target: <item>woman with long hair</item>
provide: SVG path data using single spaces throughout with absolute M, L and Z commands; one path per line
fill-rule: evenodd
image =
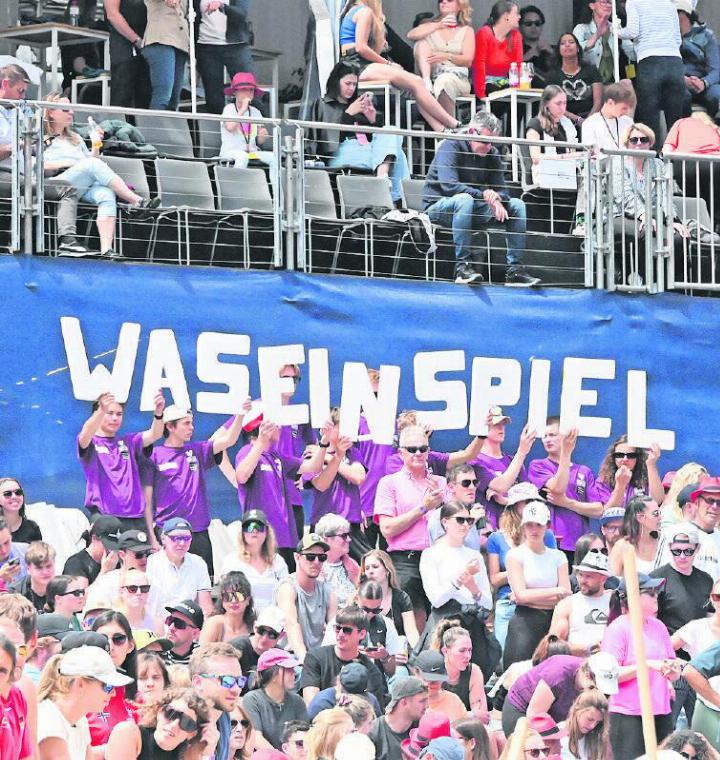
M 39 527 L 36 522 L 26 517 L 24 489 L 16 478 L 6 477 L 0 479 L 0 513 L 11 532 L 13 543 L 30 543 L 34 541 L 42 541 L 42 535 Z
M 417 71 L 423 79 L 428 90 L 432 92 L 446 111 L 451 114 L 455 114 L 455 99 L 459 96 L 466 96 L 470 94 L 471 88 L 469 70 L 473 62 L 475 51 L 475 37 L 471 23 L 472 9 L 468 0 L 438 0 L 438 12 L 434 17 L 410 30 L 407 35 L 408 39 L 414 43 L 414 54 Z
M 529 758 L 541 758 L 549 756 L 543 737 L 538 732 L 533 729 L 528 729 L 525 738 L 522 757 L 529 760 Z M 508 760 L 511 756 L 512 743 L 508 742 L 498 760 Z
M 331 708 L 322 711 L 317 715 L 305 737 L 305 744 L 307 755 L 307 760 L 333 760 L 336 746 L 342 737 L 354 731 L 353 721 L 349 714 L 342 708 Z
M 254 752 L 256 748 L 256 739 L 254 727 L 248 715 L 242 706 L 242 702 L 238 702 L 236 706 L 230 714 L 230 760 L 248 760 Z
M 463 744 L 464 754 L 464 760 L 496 760 L 497 754 L 494 747 L 490 741 L 487 730 L 481 721 L 473 718 L 468 718 L 456 722 L 453 726 L 453 730 Z
M 67 182 L 77 189 L 81 200 L 98 206 L 96 222 L 100 239 L 101 255 L 107 258 L 121 258 L 113 249 L 118 198 L 135 208 L 155 208 L 159 203 L 158 199 L 146 200 L 129 188 L 126 183 L 100 159 L 100 147 L 96 145 L 89 151 L 82 137 L 72 129 L 74 115 L 71 108 L 45 108 L 44 117 L 44 170 Z M 45 99 L 59 106 L 69 104 L 69 100 L 56 93 L 51 93 Z
M 252 589 L 244 573 L 237 571 L 231 571 L 221 578 L 213 615 L 205 620 L 199 639 L 201 645 L 216 642 L 229 641 L 239 636 L 248 635 L 253 632 L 253 625 L 256 616 L 253 604 Z
M 704 735 L 693 730 L 678 730 L 669 735 L 659 746 L 660 750 L 673 751 L 679 754 L 684 758 L 692 758 L 692 760 L 717 760 L 719 755 L 709 744 Z
M 289 575 L 286 562 L 278 552 L 277 542 L 274 530 L 261 510 L 250 510 L 243 515 L 237 538 L 238 553 L 227 555 L 221 569 L 221 574 L 226 575 L 232 571 L 243 573 L 251 586 L 253 603 L 256 613 L 274 605 L 275 594 L 278 586 Z
M 391 558 L 387 552 L 379 549 L 375 549 L 368 552 L 362 557 L 360 565 L 360 582 L 371 580 L 379 583 L 383 590 L 383 599 L 380 614 L 391 619 L 394 623 L 399 635 L 405 636 L 411 649 L 418 644 L 419 635 L 413 611 L 413 604 L 406 592 L 399 588 L 397 573 Z
M 660 510 L 657 504 L 651 497 L 640 496 L 632 499 L 627 505 L 624 516 L 621 537 L 614 545 L 609 557 L 609 567 L 611 575 L 619 576 L 623 575 L 624 559 L 626 550 L 629 545 L 633 546 L 636 552 L 637 560 L 637 568 L 639 572 L 648 573 L 660 565 L 659 546 Z
M 676 522 L 681 522 L 685 520 L 682 510 L 678 502 L 678 495 L 687 486 L 698 483 L 708 476 L 708 472 L 705 467 L 693 462 L 685 464 L 677 470 L 673 478 L 672 483 L 662 503 L 661 527 L 665 528 Z
M 473 63 L 473 80 L 475 94 L 479 99 L 494 91 L 508 86 L 510 66 L 514 63 L 519 70 L 523 60 L 523 41 L 519 30 L 520 16 L 519 3 L 512 0 L 498 0 L 492 7 L 486 24 L 480 28 L 476 34 L 475 56 Z
M 596 689 L 588 689 L 578 696 L 570 709 L 565 727 L 568 733 L 566 737 L 561 739 L 563 751 L 563 760 L 608 760 L 608 698 Z
M 143 707 L 139 724 L 128 722 L 118 724 L 112 731 L 105 753 L 106 760 L 151 760 L 156 757 L 165 760 L 177 760 L 212 756 L 219 736 L 215 723 L 210 714 L 209 703 L 191 689 L 173 688 L 165 691 L 159 700 Z
M 459 122 L 445 110 L 427 89 L 421 77 L 407 72 L 398 64 L 389 60 L 382 55 L 386 48 L 385 17 L 382 6 L 382 0 L 349 0 L 340 15 L 340 47 L 342 60 L 358 67 L 360 81 L 386 82 L 401 90 L 408 91 L 417 102 L 418 109 L 433 131 L 440 132 L 445 128 L 454 129 L 459 126 Z
M 600 468 L 596 483 L 605 509 L 612 507 L 624 507 L 636 496 L 650 495 L 659 504 L 663 502 L 664 492 L 657 466 L 661 451 L 655 443 L 646 451 L 629 444 L 627 435 L 623 434 L 609 446 Z
M 615 32 L 612 26 L 612 7 L 609 0 L 591 0 L 585 3 L 579 22 L 573 29 L 573 33 L 580 43 L 586 61 L 597 68 L 603 84 L 609 84 L 615 81 L 614 74 L 614 40 Z M 631 41 L 627 40 L 620 41 L 622 57 L 635 61 L 635 53 Z
M 163 633 L 163 624 L 159 617 L 152 614 L 148 606 L 148 599 L 151 587 L 150 580 L 145 572 L 137 568 L 120 570 L 120 583 L 118 593 L 117 609 L 124 614 L 130 625 L 132 630 L 140 629 L 153 631 L 158 636 Z
M 170 678 L 164 661 L 156 652 L 148 651 L 140 651 L 137 655 L 136 665 L 137 671 L 136 688 L 137 688 L 135 700 L 138 704 L 147 704 L 157 701 L 165 690 L 170 687 Z
M 120 612 L 108 610 L 95 619 L 92 630 L 107 637 L 111 659 L 115 667 L 128 675 L 133 681 L 126 687 L 116 688 L 105 710 L 89 713 L 88 718 L 93 746 L 101 746 L 107 743 L 111 731 L 116 724 L 128 720 L 135 721 L 134 702 L 137 692 L 137 655 L 130 625 L 126 617 Z
M 10 760 L 23 760 L 33 755 L 31 732 L 28 719 L 28 704 L 23 693 L 14 683 L 21 673 L 21 669 L 17 667 L 17 655 L 15 645 L 8 637 L 0 632 L 0 704 L 3 710 L 2 727 L 3 758 Z

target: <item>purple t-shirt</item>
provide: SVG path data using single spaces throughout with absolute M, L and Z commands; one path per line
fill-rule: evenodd
M 252 509 L 260 509 L 265 513 L 276 534 L 278 546 L 282 548 L 296 547 L 298 541 L 297 530 L 287 489 L 287 482 L 296 476 L 302 461 L 300 457 L 284 456 L 275 448 L 262 453 L 254 472 L 245 484 L 238 484 L 238 495 L 241 514 Z M 248 443 L 236 454 L 235 469 L 246 458 L 252 447 L 252 443 Z
M 275 449 L 284 457 L 294 457 L 301 458 L 306 446 L 317 442 L 317 438 L 313 429 L 309 424 L 300 424 L 302 425 L 281 426 L 279 438 Z M 287 497 L 291 505 L 302 505 L 303 501 L 301 492 L 292 476 L 287 475 Z
M 362 520 L 362 511 L 359 487 L 349 482 L 338 474 L 329 488 L 324 492 L 314 489 L 310 523 L 314 525 L 325 515 L 330 513 L 339 515 L 352 524 L 359 524 Z M 347 451 L 344 461 L 348 464 L 359 463 L 365 467 L 360 451 L 354 446 Z M 303 475 L 303 479 L 309 483 L 318 473 Z
M 632 499 L 638 496 L 647 496 L 646 491 L 643 489 L 630 484 L 627 485 L 622 506 L 626 506 Z M 596 491 L 598 495 L 598 500 L 606 503 L 612 495 L 613 489 L 603 482 L 597 480 L 596 485 Z
M 447 470 L 447 464 L 449 460 L 449 454 L 430 450 L 428 453 L 428 470 L 434 474 L 445 478 Z M 386 475 L 394 474 L 402 469 L 403 465 L 403 461 L 400 453 L 396 451 L 395 453 L 387 458 L 385 472 Z
M 517 679 L 511 688 L 507 696 L 508 701 L 521 712 L 525 713 L 529 703 L 540 681 L 544 681 L 552 692 L 555 698 L 548 711 L 551 717 L 558 723 L 567 719 L 570 708 L 580 692 L 577 687 L 576 680 L 577 673 L 584 661 L 583 658 L 566 655 L 557 655 L 551 657 L 534 667 Z
M 488 500 L 485 495 L 491 481 L 505 472 L 512 461 L 513 456 L 505 454 L 499 459 L 482 453 L 467 463 L 474 468 L 478 482 L 476 494 L 477 501 L 486 508 L 486 516 L 495 531 L 497 530 L 499 517 L 503 510 L 503 506 L 497 503 L 494 499 Z M 528 480 L 527 470 L 523 465 L 516 482 L 523 482 Z
M 215 466 L 220 461 L 220 455 L 214 456 L 212 441 L 190 442 L 178 448 L 161 445 L 154 448 L 150 458 L 153 468 L 153 480 L 155 511 L 155 520 L 160 525 L 174 517 L 182 517 L 189 521 L 194 532 L 205 531 L 210 523 L 210 509 L 207 493 L 205 471 Z
M 86 476 L 86 493 L 84 503 L 86 507 L 96 507 L 101 513 L 115 516 L 119 518 L 135 518 L 144 516 L 145 503 L 140 475 L 139 462 L 147 459 L 143 452 L 142 433 L 132 433 L 114 437 L 93 436 L 87 449 L 81 449 L 78 443 L 78 456 Z
M 551 513 L 551 530 L 559 539 L 560 549 L 574 551 L 577 539 L 588 531 L 588 520 L 570 509 L 549 505 Z M 585 503 L 603 501 L 596 484 L 594 473 L 586 465 L 571 463 L 569 471 L 568 484 L 566 490 L 566 498 Z M 539 489 L 543 488 L 546 484 L 558 472 L 558 464 L 548 458 L 533 460 L 530 464 L 528 470 L 529 480 Z
M 356 442 L 355 447 L 359 451 L 366 469 L 366 477 L 360 488 L 360 495 L 363 516 L 373 516 L 375 497 L 379 480 L 386 474 L 386 461 L 396 450 L 392 444 L 378 444 L 369 439 Z M 358 432 L 360 436 L 368 435 L 370 431 L 365 417 L 361 415 Z

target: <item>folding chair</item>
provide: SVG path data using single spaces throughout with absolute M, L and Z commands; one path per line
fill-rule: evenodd
M 135 125 L 142 133 L 145 140 L 157 149 L 159 158 L 166 158 L 191 160 L 195 158 L 189 123 L 187 119 L 168 116 L 159 116 L 154 114 L 135 115 Z

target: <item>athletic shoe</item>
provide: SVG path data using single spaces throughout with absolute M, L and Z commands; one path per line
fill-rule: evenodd
M 455 284 L 468 285 L 481 285 L 484 281 L 483 275 L 477 270 L 473 264 L 467 263 L 458 264 L 455 269 Z
M 505 286 L 510 287 L 527 288 L 539 285 L 541 282 L 540 278 L 530 276 L 524 269 L 516 269 L 507 270 L 505 278 Z

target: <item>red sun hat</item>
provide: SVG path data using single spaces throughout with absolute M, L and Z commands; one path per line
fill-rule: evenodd
M 438 711 L 432 710 L 428 710 L 421 718 L 417 728 L 410 731 L 409 738 L 404 740 L 401 745 L 404 753 L 409 757 L 414 758 L 418 758 L 420 753 L 433 739 L 450 736 L 450 721 L 448 716 Z
M 250 72 L 238 72 L 233 77 L 230 86 L 224 89 L 225 94 L 229 96 L 234 94 L 237 90 L 245 88 L 254 88 L 254 97 L 265 94 L 265 91 L 258 87 L 254 74 Z

